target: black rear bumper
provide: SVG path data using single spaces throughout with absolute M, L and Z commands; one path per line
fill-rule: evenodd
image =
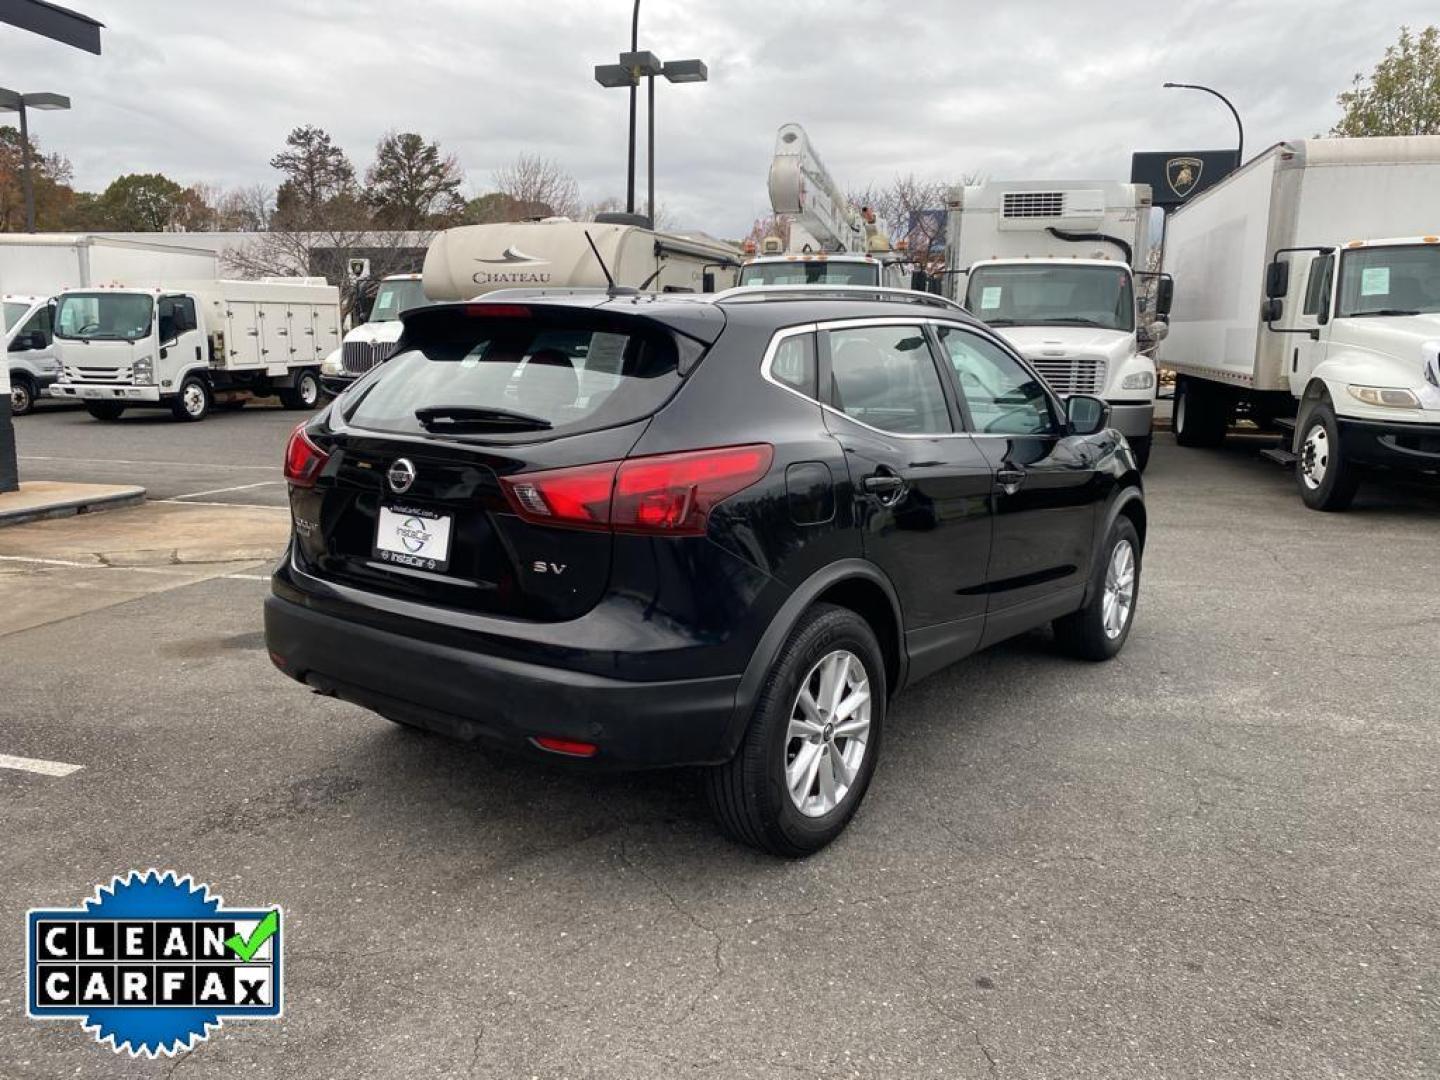
M 627 681 L 497 657 L 356 623 L 272 594 L 265 602 L 266 641 L 273 660 L 287 675 L 316 689 L 389 717 L 463 740 L 484 740 L 521 752 L 544 753 L 529 740 L 546 736 L 594 744 L 600 749 L 588 763 L 628 769 L 721 763 L 731 755 L 740 675 L 662 682 Z
M 1395 468 L 1415 470 L 1440 470 L 1440 424 L 1391 423 L 1340 419 L 1342 450 L 1346 456 L 1359 464 L 1391 466 Z

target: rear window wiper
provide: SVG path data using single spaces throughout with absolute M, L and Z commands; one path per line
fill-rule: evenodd
M 547 430 L 553 427 L 552 423 L 544 418 L 497 408 L 465 406 L 435 406 L 415 410 L 414 415 L 417 421 L 427 429 L 443 426 L 464 427 L 509 428 L 519 430 Z

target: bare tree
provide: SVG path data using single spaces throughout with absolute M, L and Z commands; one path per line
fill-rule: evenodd
M 947 196 L 953 186 L 980 183 L 983 177 L 970 173 L 955 181 L 921 178 L 912 173 L 897 176 L 887 184 L 871 186 L 849 194 L 852 203 L 858 207 L 871 209 L 875 215 L 877 224 L 897 247 L 902 241 L 917 265 L 933 271 L 943 260 Z
M 496 193 L 511 199 L 520 217 L 579 216 L 581 209 L 578 186 L 574 178 L 554 161 L 537 155 L 521 154 L 512 162 L 496 171 L 493 178 Z

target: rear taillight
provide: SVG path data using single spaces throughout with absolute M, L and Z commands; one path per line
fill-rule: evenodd
M 757 482 L 769 471 L 774 449 L 767 443 L 637 458 L 578 467 L 522 474 L 501 479 L 512 508 L 522 519 L 532 523 L 630 533 L 673 535 L 703 535 L 712 507 Z
M 305 431 L 305 424 L 301 423 L 292 433 L 285 454 L 284 476 L 292 485 L 305 488 L 313 487 L 321 470 L 329 459 L 329 455 L 323 451 L 310 440 Z

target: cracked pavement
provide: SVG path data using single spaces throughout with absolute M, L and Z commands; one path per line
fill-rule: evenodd
M 1255 444 L 1182 452 L 1163 436 L 1148 477 L 1152 524 L 1136 627 L 1124 655 L 1107 667 L 1063 661 L 1040 634 L 993 649 L 912 688 L 892 708 L 880 772 L 854 825 L 834 847 L 805 862 L 780 862 L 724 842 L 710 825 L 690 774 L 600 776 L 534 766 L 400 729 L 350 706 L 312 696 L 270 669 L 258 631 L 264 583 L 218 575 L 0 636 L 0 752 L 84 764 L 64 779 L 0 771 L 0 926 L 13 928 L 11 975 L 0 979 L 0 1075 L 16 1078 L 182 1076 L 570 1078 L 1019 1077 L 1430 1077 L 1440 1072 L 1440 733 L 1440 497 L 1432 487 L 1378 485 L 1347 515 L 1317 515 L 1300 507 L 1287 474 L 1254 458 Z M 25 908 L 73 904 L 109 875 L 154 865 L 191 873 L 236 905 L 284 904 L 287 921 L 285 1019 L 231 1023 L 188 1056 L 135 1062 L 96 1047 L 75 1023 L 25 1020 L 18 957 Z M 284 440 L 280 415 L 255 418 Z

